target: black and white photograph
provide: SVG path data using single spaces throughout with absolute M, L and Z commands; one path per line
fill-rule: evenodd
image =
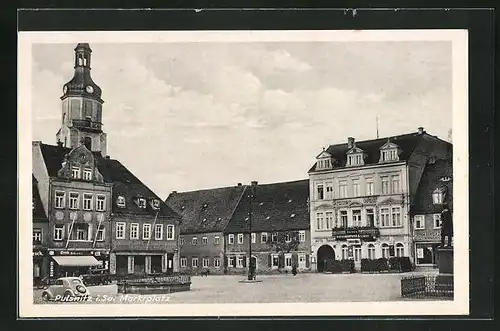
M 19 32 L 19 148 L 20 158 L 19 265 L 21 314 L 28 317 L 144 316 L 399 315 L 456 315 L 469 313 L 467 35 L 465 30 L 411 30 L 333 31 L 140 31 Z

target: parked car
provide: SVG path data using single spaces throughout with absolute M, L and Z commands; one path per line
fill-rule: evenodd
M 66 299 L 70 297 L 78 297 L 89 296 L 90 294 L 87 288 L 79 277 L 63 277 L 57 279 L 54 284 L 49 286 L 42 291 L 42 297 L 45 301 L 52 300 L 56 299 L 56 300 L 65 298 Z
M 84 284 L 88 286 L 93 285 L 103 285 L 110 284 L 112 281 L 111 276 L 108 271 L 109 270 L 103 269 L 90 269 L 89 273 L 84 275 L 82 275 L 82 277 Z

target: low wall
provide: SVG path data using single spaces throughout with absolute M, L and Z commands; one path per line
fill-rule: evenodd
M 191 281 L 189 276 L 182 275 L 182 276 L 153 277 L 152 277 L 121 281 L 117 282 L 118 293 L 127 294 L 165 294 L 190 290 Z
M 425 275 L 421 276 L 415 276 L 403 277 L 401 280 L 401 297 L 410 297 L 421 298 L 434 297 L 453 298 L 454 294 L 453 279 L 452 275 Z

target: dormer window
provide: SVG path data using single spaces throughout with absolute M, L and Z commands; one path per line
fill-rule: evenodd
M 438 188 L 433 191 L 432 196 L 433 204 L 443 204 L 444 200 L 445 190 L 442 188 Z
M 139 208 L 144 209 L 146 208 L 146 199 L 142 198 L 139 198 L 138 200 L 138 204 Z
M 83 179 L 88 180 L 92 180 L 92 169 L 90 168 L 85 168 L 83 174 Z
M 126 205 L 125 201 L 125 197 L 123 196 L 118 196 L 117 201 L 117 206 L 121 208 L 124 208 Z
M 154 209 L 159 209 L 160 205 L 160 204 L 159 200 L 155 199 L 152 200 L 152 205 Z
M 383 145 L 380 149 L 380 157 L 379 162 L 384 162 L 399 161 L 399 149 L 397 145 L 389 141 Z
M 330 154 L 323 149 L 323 152 L 319 155 L 317 157 L 317 167 L 316 165 L 317 170 L 322 170 L 331 169 L 332 167 L 332 158 L 331 154 Z
M 80 177 L 80 168 L 78 167 L 72 167 L 72 178 L 77 179 L 81 178 Z

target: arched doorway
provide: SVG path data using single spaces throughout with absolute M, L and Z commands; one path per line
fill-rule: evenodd
M 323 245 L 318 249 L 317 254 L 317 271 L 319 272 L 323 272 L 325 268 L 326 261 L 331 260 L 335 260 L 335 253 L 332 247 L 328 245 Z
M 257 270 L 258 266 L 257 260 L 256 256 L 253 256 L 252 254 L 251 258 L 251 262 L 250 260 L 251 264 L 249 264 L 255 266 L 255 270 Z

